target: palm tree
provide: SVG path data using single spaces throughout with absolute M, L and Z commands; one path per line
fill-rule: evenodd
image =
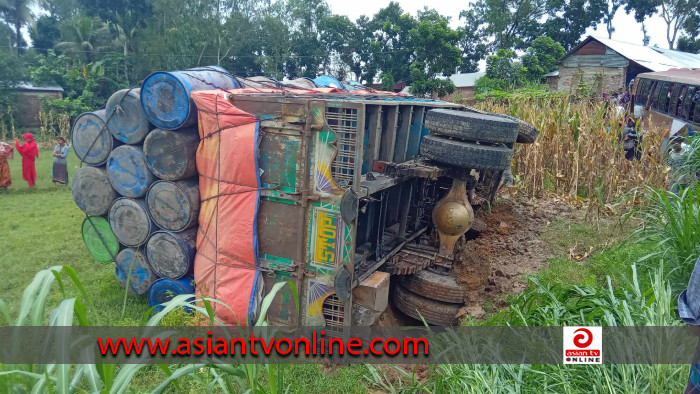
M 114 38 L 113 46 L 122 49 L 124 58 L 124 74 L 127 84 L 129 84 L 128 59 L 131 49 L 132 51 L 131 45 L 138 31 L 145 26 L 144 20 L 136 18 L 132 11 L 128 10 L 123 14 L 117 14 L 114 21 L 109 23 L 109 26 Z
M 19 56 L 22 40 L 21 29 L 26 25 L 33 24 L 35 20 L 31 9 L 35 7 L 44 7 L 46 4 L 46 0 L 0 0 L 0 9 L 5 16 L 7 21 L 14 27 L 17 51 L 17 55 Z
M 55 48 L 70 56 L 85 60 L 86 64 L 93 63 L 96 59 L 97 50 L 102 47 L 97 47 L 101 40 L 108 31 L 106 25 L 98 19 L 87 17 L 79 17 L 69 21 L 61 27 L 61 37 L 62 41 L 56 44 Z

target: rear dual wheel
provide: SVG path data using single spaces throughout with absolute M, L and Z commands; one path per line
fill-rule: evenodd
M 425 320 L 427 323 L 435 325 L 453 325 L 458 323 L 457 316 L 463 304 L 448 303 L 439 301 L 419 295 L 408 290 L 400 284 L 393 289 L 393 301 L 395 306 L 404 313 L 409 316 L 419 320 Z

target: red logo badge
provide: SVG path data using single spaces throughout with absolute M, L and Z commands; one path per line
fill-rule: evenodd
M 602 327 L 563 327 L 563 360 L 564 364 L 602 364 Z

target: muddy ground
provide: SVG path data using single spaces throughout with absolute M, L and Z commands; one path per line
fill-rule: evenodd
M 477 318 L 484 316 L 483 304 L 494 304 L 497 309 L 507 307 L 503 300 L 506 295 L 522 292 L 527 285 L 526 276 L 547 267 L 549 259 L 562 252 L 543 240 L 543 236 L 552 222 L 558 220 L 583 221 L 584 212 L 556 198 L 532 200 L 522 197 L 503 196 L 497 199 L 490 212 L 484 206 L 474 214 L 484 229 L 477 238 L 467 242 L 463 247 L 461 264 L 456 264 L 455 272 L 458 282 L 463 284 L 471 292 L 462 313 Z M 386 311 L 380 318 L 378 325 L 388 326 L 395 325 L 407 325 L 416 322 L 404 315 L 390 304 Z

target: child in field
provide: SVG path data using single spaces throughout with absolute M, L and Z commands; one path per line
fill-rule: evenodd
M 38 150 L 36 142 L 35 142 L 31 133 L 25 133 L 21 138 L 26 142 L 21 146 L 15 137 L 15 147 L 22 157 L 22 167 L 23 179 L 28 183 L 30 188 L 34 187 L 37 177 L 35 167 L 35 159 L 38 158 Z

